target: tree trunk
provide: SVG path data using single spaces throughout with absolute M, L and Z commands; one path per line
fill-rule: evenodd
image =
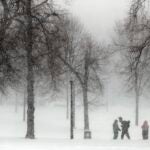
M 66 89 L 67 87 L 66 92 L 66 98 L 67 96 L 66 103 L 66 119 L 69 119 L 69 84 L 68 80 L 69 76 L 68 78 L 68 72 L 66 78 L 67 76 L 67 85 Z
M 83 88 L 83 97 L 84 111 L 84 130 L 89 130 L 89 121 L 88 108 L 88 101 L 87 92 L 87 88 Z
M 135 110 L 135 125 L 138 126 L 139 122 L 139 91 L 137 86 L 135 89 L 135 101 L 136 105 Z
M 89 71 L 89 64 L 88 60 L 90 55 L 89 54 L 91 53 L 87 52 L 86 53 L 85 57 L 84 72 L 85 70 L 84 75 L 84 81 L 82 86 L 83 92 L 83 96 L 84 112 L 84 138 L 86 139 L 90 139 L 91 137 L 91 133 L 89 129 L 89 117 L 88 102 L 88 87 Z
M 89 130 L 89 122 L 88 107 L 88 94 L 87 96 L 88 90 L 88 82 L 89 70 L 88 66 L 89 68 L 88 63 L 88 53 L 87 51 L 85 56 L 84 60 L 85 58 L 84 71 L 85 71 L 84 74 L 84 81 L 82 86 L 83 90 L 83 96 L 84 110 L 84 128 L 85 130 Z
M 135 106 L 136 104 L 135 109 L 135 125 L 138 126 L 139 122 L 139 93 L 138 80 L 138 75 L 136 70 L 135 75 L 135 104 L 136 102 Z
M 83 96 L 84 110 L 84 139 L 91 139 L 91 132 L 89 126 L 89 116 L 88 103 L 88 99 L 87 92 L 88 92 L 86 87 L 83 87 Z
M 18 95 L 16 91 L 16 95 L 15 104 L 15 111 L 17 114 L 18 110 Z
M 27 120 L 26 119 L 26 91 L 25 89 L 24 94 L 23 107 L 23 121 Z
M 137 127 L 139 123 L 139 97 L 137 93 L 136 95 L 136 120 L 135 123 Z
M 31 4 L 31 0 L 27 0 L 26 5 L 27 21 L 27 50 L 26 48 L 27 52 L 27 72 L 28 70 L 27 75 L 27 107 L 28 105 L 27 112 L 27 131 L 26 138 L 34 139 L 35 138 L 34 133 L 34 74 L 33 70 L 32 55 L 32 44 L 33 46 L 32 41 L 32 21 Z
M 71 93 L 70 97 L 71 96 L 70 100 L 71 98 L 70 106 L 70 110 L 71 108 L 70 113 L 70 139 L 73 139 L 74 137 L 74 131 L 73 133 L 74 129 L 74 111 L 73 106 L 74 108 L 73 104 L 74 106 L 73 99 L 73 82 L 71 79 L 70 84 L 70 95 Z
M 73 120 L 73 127 L 75 130 L 75 116 L 76 118 L 75 113 L 75 84 L 73 80 L 73 85 L 72 89 L 73 87 L 72 92 L 72 94 L 73 98 L 72 96 L 73 100 L 73 117 L 74 115 Z

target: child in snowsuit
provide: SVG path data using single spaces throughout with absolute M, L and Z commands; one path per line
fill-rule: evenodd
M 149 126 L 147 121 L 144 121 L 143 125 L 141 126 L 142 130 L 142 136 L 144 140 L 147 139 L 148 139 Z
M 118 125 L 118 120 L 115 120 L 113 124 L 113 131 L 114 135 L 113 139 L 117 139 L 118 137 L 119 130 L 120 131 L 121 131 Z
M 119 117 L 119 120 L 121 124 L 122 129 L 121 138 L 122 139 L 124 139 L 124 135 L 126 135 L 129 140 L 130 138 L 130 136 L 128 130 L 130 126 L 130 121 L 125 121 L 121 118 L 123 117 Z

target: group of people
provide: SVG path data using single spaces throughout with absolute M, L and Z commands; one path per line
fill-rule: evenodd
M 129 120 L 127 121 L 122 119 L 124 118 L 120 117 L 118 118 L 120 123 L 120 128 L 118 122 L 117 118 L 115 121 L 114 119 L 113 128 L 113 132 L 114 134 L 113 139 L 117 139 L 120 131 L 121 131 L 121 139 L 124 139 L 124 135 L 125 136 L 129 139 L 130 139 L 129 130 L 130 125 L 130 121 Z M 141 126 L 142 130 L 142 136 L 144 140 L 147 139 L 148 139 L 149 130 L 149 126 L 147 121 L 144 121 L 143 125 Z
M 121 139 L 123 139 L 125 135 L 126 135 L 129 140 L 130 138 L 129 131 L 128 130 L 130 126 L 130 121 L 126 121 L 122 119 L 124 118 L 120 117 L 119 116 L 119 121 L 121 124 L 121 130 L 118 124 L 118 120 L 116 119 L 113 124 L 113 129 L 114 135 L 113 139 L 117 139 L 118 137 L 119 131 L 121 131 Z

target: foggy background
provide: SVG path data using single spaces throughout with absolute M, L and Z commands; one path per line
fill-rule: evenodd
M 70 11 L 73 12 L 74 15 L 79 17 L 81 22 L 83 23 L 89 32 L 91 32 L 99 42 L 103 41 L 104 42 L 111 42 L 112 37 L 114 33 L 114 31 L 115 23 L 119 20 L 123 20 L 126 15 L 128 11 L 129 5 L 130 0 L 74 0 L 76 1 L 72 1 L 72 3 L 70 7 Z
M 123 21 L 126 16 L 127 15 L 130 2 L 130 0 L 79 0 L 72 1 L 72 2 L 70 6 L 68 6 L 70 11 L 76 16 L 77 16 L 84 25 L 88 32 L 92 33 L 92 34 L 98 42 L 102 43 L 103 44 L 112 44 L 113 36 L 114 38 L 115 31 L 114 31 L 116 23 L 120 20 Z M 117 105 L 123 104 L 123 105 L 127 106 L 131 104 L 135 105 L 134 104 L 134 98 L 132 101 L 132 97 L 128 96 L 128 95 L 123 87 L 124 87 L 123 82 L 120 78 L 114 71 L 115 61 L 115 58 L 111 61 L 114 61 L 114 62 L 110 63 L 111 67 L 110 65 L 108 73 L 108 77 L 106 80 L 105 89 L 103 97 L 99 97 L 102 99 L 105 99 L 105 103 L 107 103 L 110 105 L 114 104 Z
M 65 20 L 62 24 L 59 22 L 60 29 L 63 28 L 63 34 L 60 33 L 61 40 L 59 42 L 59 38 L 52 35 L 52 39 L 47 36 L 44 38 L 42 36 L 38 39 L 42 39 L 46 39 L 46 46 L 52 45 L 52 47 L 44 50 L 46 50 L 46 56 L 50 55 L 58 49 L 57 46 L 65 41 L 65 45 L 62 46 L 65 52 L 71 51 L 73 46 L 77 46 L 76 50 L 83 51 L 83 57 L 81 53 L 73 54 L 73 57 L 77 57 L 77 63 L 79 60 L 79 66 L 83 67 L 83 70 L 78 70 L 78 66 L 71 64 L 72 55 L 64 53 L 64 61 L 70 63 L 76 70 L 64 68 L 66 75 L 61 78 L 56 78 L 56 80 L 60 81 L 60 84 L 52 85 L 51 78 L 39 78 L 35 78 L 35 84 L 31 84 L 27 86 L 27 92 L 25 87 L 26 83 L 21 87 L 8 88 L 5 94 L 1 94 L 0 105 L 0 118 L 1 122 L 0 127 L 0 142 L 12 145 L 20 150 L 20 147 L 27 149 L 40 146 L 40 149 L 44 144 L 44 149 L 51 148 L 56 145 L 56 150 L 59 149 L 73 148 L 78 149 L 77 145 L 82 146 L 87 150 L 87 145 L 89 149 L 99 146 L 102 149 L 117 148 L 121 146 L 129 147 L 134 146 L 135 149 L 141 145 L 140 149 L 150 144 L 148 141 L 145 145 L 142 139 L 141 132 L 141 126 L 144 120 L 149 120 L 149 98 L 150 100 L 149 93 L 140 97 L 139 108 L 139 126 L 135 126 L 136 110 L 135 94 L 134 92 L 135 88 L 133 88 L 133 92 L 127 90 L 124 80 L 120 74 L 119 62 L 121 62 L 122 69 L 126 69 L 126 62 L 124 62 L 121 56 L 121 47 L 116 53 L 113 41 L 115 36 L 115 29 L 116 23 L 120 21 L 123 22 L 128 14 L 130 7 L 130 0 L 55 0 L 57 1 L 56 5 L 51 5 L 58 8 L 50 13 L 48 8 L 49 15 L 52 16 L 52 22 L 51 27 L 55 26 L 55 20 L 57 28 L 57 20 L 60 12 L 60 16 Z M 121 115 L 123 119 L 131 121 L 131 142 L 129 141 L 119 139 L 117 143 L 114 142 L 112 124 Z M 94 72 L 99 71 L 96 75 L 103 81 L 104 91 L 102 95 L 100 89 L 96 86 L 94 87 L 89 81 L 90 86 L 89 91 L 86 91 L 86 82 L 88 82 L 88 74 L 91 70 L 90 69 L 86 75 L 86 63 L 89 64 L 98 60 L 103 61 L 99 66 L 103 66 L 98 70 L 97 63 Z M 76 35 L 76 30 L 67 25 L 64 12 L 72 13 L 75 21 L 79 19 L 79 23 L 81 22 L 88 33 L 92 34 L 93 37 L 82 36 L 78 33 L 72 46 L 72 42 L 73 41 L 69 34 Z M 94 44 L 93 50 L 99 50 L 100 54 L 97 52 L 89 58 L 87 53 L 84 54 L 84 50 L 88 52 L 88 48 L 92 48 L 92 44 L 87 42 L 94 39 L 100 44 L 100 47 L 95 41 Z M 34 139 L 34 119 L 35 121 L 35 134 L 37 138 L 36 140 L 31 142 L 33 144 L 26 144 L 29 142 L 21 137 L 25 137 L 26 129 L 30 128 L 28 137 L 29 138 Z M 28 33 L 33 34 L 29 29 L 32 29 L 32 12 L 27 21 Z M 92 139 L 90 142 L 83 139 L 86 133 L 90 134 L 92 130 Z M 52 71 L 51 73 L 59 72 L 61 68 L 53 68 L 54 64 L 50 62 Z M 79 81 L 74 80 L 71 76 L 72 71 L 74 74 L 78 73 Z M 73 132 L 74 129 L 75 142 L 70 141 L 70 136 Z M 28 35 L 29 42 L 28 40 L 27 45 L 32 43 L 33 37 Z M 35 47 L 34 50 L 42 50 L 44 46 L 39 44 L 37 40 L 38 45 L 40 45 L 39 49 Z M 25 52 L 32 52 L 32 48 L 27 48 Z M 104 53 L 100 51 L 105 49 L 108 55 L 103 55 Z M 32 83 L 31 79 L 28 75 L 27 82 Z M 75 84 L 75 92 L 73 86 L 70 85 L 74 82 Z M 66 28 L 69 33 L 66 38 Z M 50 30 L 40 30 L 45 33 Z M 94 74 L 91 74 L 91 81 L 93 78 Z M 98 78 L 96 78 L 94 80 L 97 84 Z M 52 29 L 48 25 L 46 29 Z M 55 50 L 48 53 L 47 50 Z M 56 51 L 56 59 L 59 56 Z M 64 63 L 62 60 L 59 67 Z M 29 72 L 32 78 L 33 73 Z M 26 110 L 30 108 L 31 112 Z M 38 12 L 37 15 L 37 16 L 42 12 Z M 43 16 L 47 15 L 46 11 Z M 79 87 L 79 83 L 81 84 L 81 88 Z M 35 98 L 31 97 L 35 94 Z M 78 57 L 77 56 L 81 57 L 81 61 Z M 41 9 L 44 11 L 45 7 Z M 35 31 L 38 33 L 39 29 Z M 33 107 L 35 101 L 35 108 Z M 80 32 L 79 28 L 76 29 Z M 63 8 L 66 8 L 66 12 Z M 133 81 L 133 87 L 135 82 Z M 75 124 L 73 126 L 73 120 Z M 127 48 L 129 48 L 127 43 Z M 87 117 L 89 113 L 89 118 Z
M 92 34 L 95 38 L 99 42 L 103 44 L 110 44 L 110 48 L 115 34 L 115 26 L 117 22 L 122 21 L 125 19 L 129 12 L 129 6 L 131 2 L 130 0 L 75 0 L 70 2 L 67 6 L 67 7 L 74 15 L 78 17 L 81 22 L 82 23 L 83 23 L 88 32 L 92 33 Z M 117 62 L 118 57 L 117 55 L 117 60 L 114 56 L 114 58 L 110 64 L 111 65 L 108 74 L 107 82 L 105 86 L 105 92 L 104 96 L 105 102 L 109 104 L 110 105 L 115 104 L 113 105 L 118 105 L 123 104 L 125 107 L 132 106 L 134 107 L 135 103 L 133 94 L 127 91 L 124 83 L 121 77 L 116 73 L 114 68 Z M 149 101 L 150 97 L 146 94 L 140 98 L 142 99 L 141 107 L 149 106 Z
M 105 44 L 110 44 L 110 48 L 115 34 L 115 26 L 118 21 L 123 21 L 127 15 L 129 10 L 130 0 L 65 0 L 65 4 L 63 0 L 55 0 L 56 4 L 58 4 L 58 7 L 63 8 L 70 11 L 74 16 L 78 18 L 81 23 L 89 33 L 91 33 L 94 38 L 100 43 Z M 114 57 L 111 61 L 108 71 L 108 79 L 107 76 L 104 80 L 105 84 L 104 95 L 102 96 L 97 96 L 96 99 L 98 98 L 102 99 L 100 101 L 106 105 L 108 104 L 110 105 L 114 104 L 115 105 L 123 105 L 127 106 L 135 103 L 134 98 L 132 98 L 132 94 L 130 94 L 126 92 L 126 88 L 122 79 L 117 73 L 116 73 L 114 68 L 117 62 L 116 58 Z M 63 100 L 64 102 L 66 98 L 66 94 L 65 91 L 61 93 L 58 93 L 56 98 L 54 99 L 61 99 L 63 94 Z M 15 101 L 16 94 L 10 91 L 9 96 L 4 96 L 4 100 L 10 99 L 9 98 L 13 95 Z M 36 101 L 40 100 L 41 96 L 38 95 L 36 98 Z M 45 96 L 44 100 L 48 100 L 50 98 L 47 96 Z M 145 97 L 145 102 L 150 97 Z M 19 96 L 18 94 L 17 97 Z

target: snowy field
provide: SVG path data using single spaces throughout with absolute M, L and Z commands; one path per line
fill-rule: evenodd
M 69 125 L 70 121 L 66 119 L 66 107 L 62 104 L 53 104 L 36 108 L 35 115 L 35 132 L 36 140 L 29 140 L 25 139 L 26 127 L 26 122 L 23 122 L 23 108 L 20 106 L 16 114 L 14 106 L 0 106 L 0 150 L 51 150 L 60 149 L 71 150 L 69 149 L 78 150 L 93 150 L 97 149 L 102 150 L 137 150 L 150 149 L 150 140 L 143 141 L 141 135 L 141 130 L 140 126 L 135 128 L 134 124 L 134 109 L 131 109 L 131 107 L 125 107 L 121 108 L 120 106 L 111 108 L 110 107 L 107 111 L 106 107 L 102 107 L 95 109 L 90 109 L 90 126 L 92 133 L 92 140 L 83 140 L 83 120 L 82 111 L 83 111 L 81 106 L 76 109 L 76 120 L 75 139 L 70 141 L 69 137 L 69 133 L 70 129 Z M 121 141 L 120 138 L 116 141 L 112 140 L 113 135 L 112 134 L 112 124 L 114 119 L 119 117 L 120 115 L 127 119 L 131 119 L 131 127 L 129 131 L 130 132 L 131 140 L 126 139 Z M 150 111 L 148 107 L 144 107 L 140 116 L 140 124 L 146 119 L 150 122 Z

